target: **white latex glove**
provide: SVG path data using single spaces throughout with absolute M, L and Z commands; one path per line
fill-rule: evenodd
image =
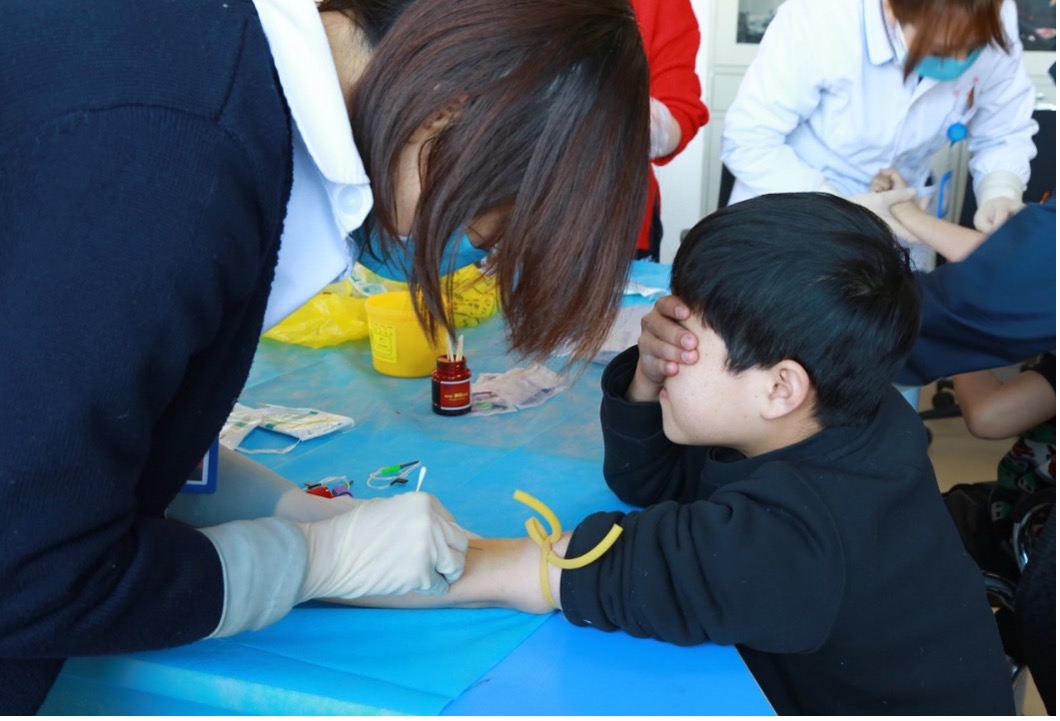
M 171 503 L 165 515 L 168 519 L 177 520 L 198 528 L 216 525 L 236 520 L 248 520 L 271 516 L 302 522 L 322 520 L 352 509 L 360 501 L 344 496 L 328 499 L 310 494 L 259 463 L 221 445 L 218 457 L 217 486 L 214 494 L 179 494 Z
M 1019 176 L 1009 171 L 999 170 L 987 174 L 975 184 L 975 192 L 978 208 L 973 220 L 974 227 L 982 232 L 990 233 L 1023 207 L 1022 199 L 1025 187 Z
M 671 154 L 678 144 L 680 129 L 666 105 L 655 98 L 650 98 L 650 116 L 651 120 L 650 135 L 650 160 Z
M 915 188 L 898 188 L 890 191 L 861 193 L 846 197 L 847 199 L 871 211 L 886 223 L 898 238 L 908 243 L 920 242 L 891 214 L 890 207 L 895 204 L 915 199 L 917 195 Z
M 986 201 L 978 207 L 973 220 L 976 229 L 984 233 L 991 233 L 995 230 L 1023 207 L 1022 202 L 1003 197 L 996 197 Z
M 443 594 L 463 573 L 468 535 L 433 495 L 422 492 L 408 492 L 397 496 L 363 501 L 350 511 L 326 520 L 299 525 L 307 541 L 309 563 L 299 596 L 302 601 L 317 598 L 355 598 L 360 596 L 402 594 L 414 591 L 431 594 Z
M 262 518 L 255 520 L 239 520 L 199 529 L 212 543 L 218 555 L 223 574 L 225 595 L 221 618 L 210 637 L 226 637 L 247 630 L 255 630 L 271 624 L 286 615 L 298 601 L 307 568 L 307 544 L 301 529 L 293 522 L 277 518 Z

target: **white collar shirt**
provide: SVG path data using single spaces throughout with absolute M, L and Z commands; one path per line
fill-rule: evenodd
M 721 158 L 736 178 L 730 203 L 765 193 L 811 191 L 829 186 L 845 196 L 868 191 L 873 176 L 882 169 L 895 166 L 911 185 L 922 190 L 928 179 L 934 154 L 946 145 L 949 125 L 959 122 L 967 125 L 971 172 L 976 179 L 996 170 L 1010 171 L 1026 181 L 1035 151 L 1032 136 L 1038 127 L 1031 116 L 1035 100 L 1034 88 L 1023 67 L 1013 0 L 1003 1 L 1002 23 L 1013 50 L 1010 55 L 993 46 L 985 47 L 973 66 L 953 81 L 942 82 L 914 75 L 906 80 L 890 39 L 880 0 L 787 0 L 780 5 L 739 88 L 735 100 L 725 113 Z
M 314 0 L 254 0 L 292 117 L 293 183 L 285 218 L 278 261 L 266 311 L 263 330 L 268 330 L 311 298 L 326 285 L 348 275 L 356 258 L 345 236 L 362 225 L 373 204 L 370 182 L 355 144 L 331 51 Z

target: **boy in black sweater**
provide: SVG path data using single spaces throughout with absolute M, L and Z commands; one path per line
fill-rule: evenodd
M 1006 663 L 979 572 L 964 550 L 939 494 L 921 421 L 890 383 L 917 336 L 920 304 L 907 253 L 873 214 L 834 195 L 800 193 L 762 196 L 722 209 L 694 226 L 673 261 L 672 292 L 693 312 L 681 325 L 697 339 L 698 359 L 668 376 L 649 352 L 659 344 L 650 312 L 638 345 L 615 358 L 604 371 L 601 416 L 605 445 L 604 478 L 618 497 L 645 510 L 594 514 L 552 545 L 558 556 L 577 558 L 597 545 L 615 524 L 623 532 L 599 560 L 574 570 L 550 566 L 547 590 L 537 588 L 541 552 L 527 539 L 481 539 L 469 550 L 465 574 L 443 598 L 417 598 L 408 605 L 503 605 L 540 613 L 558 606 L 571 622 L 685 645 L 706 642 L 735 644 L 776 711 L 785 714 L 1014 714 L 1014 700 Z

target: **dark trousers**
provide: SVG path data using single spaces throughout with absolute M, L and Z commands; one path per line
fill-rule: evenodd
M 1055 507 L 1028 555 L 1027 565 L 1021 572 L 1013 556 L 1003 543 L 996 524 L 990 517 L 989 506 L 990 494 L 996 485 L 993 481 L 969 484 L 959 484 L 943 494 L 944 501 L 958 529 L 966 550 L 984 572 L 1000 576 L 1016 586 L 1012 609 L 1002 607 L 996 610 L 995 617 L 1006 653 L 1016 662 L 1027 666 L 1049 714 L 1055 716 L 1055 664 L 1056 660 L 1055 569 L 1056 521 Z

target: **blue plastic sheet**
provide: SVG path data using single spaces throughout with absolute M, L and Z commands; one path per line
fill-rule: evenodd
M 590 364 L 567 390 L 538 407 L 503 415 L 442 417 L 431 412 L 430 379 L 397 379 L 373 371 L 367 339 L 318 350 L 263 340 L 240 402 L 252 406 L 262 403 L 315 408 L 354 417 L 356 426 L 328 437 L 306 441 L 286 455 L 259 455 L 255 458 L 299 485 L 343 474 L 353 481 L 353 496 L 369 498 L 408 492 L 414 484 L 375 490 L 364 484 L 372 470 L 417 459 L 429 468 L 423 489 L 436 495 L 464 527 L 485 536 L 524 536 L 524 520 L 534 513 L 511 497 L 520 488 L 551 506 L 567 530 L 593 511 L 629 508 L 613 497 L 601 478 L 602 444 L 598 418 L 600 366 Z M 438 714 L 550 618 L 497 609 L 403 611 L 306 604 L 269 628 L 168 650 L 104 658 L 70 660 L 44 709 L 43 713 Z M 497 316 L 465 333 L 465 353 L 473 372 L 503 372 L 520 364 L 504 352 L 502 320 Z M 669 267 L 637 262 L 634 277 L 646 285 L 667 286 Z M 247 438 L 246 445 L 287 445 L 256 430 Z M 650 304 L 650 300 L 633 296 L 629 303 Z M 739 663 L 735 665 L 745 682 L 750 677 Z M 724 650 L 731 668 L 733 649 Z

